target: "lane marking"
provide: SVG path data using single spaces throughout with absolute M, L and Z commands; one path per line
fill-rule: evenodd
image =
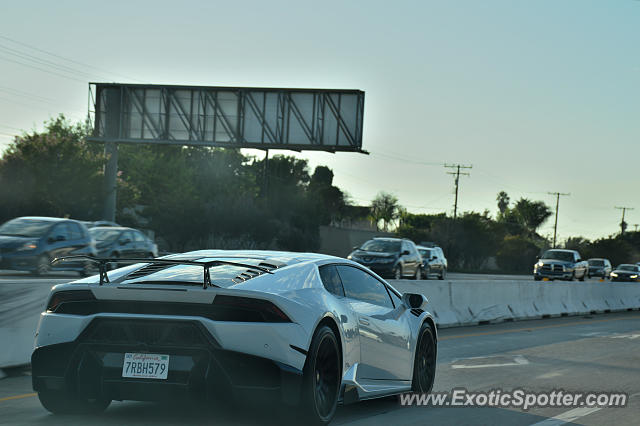
M 618 335 L 608 336 L 615 339 L 633 339 L 640 338 L 640 334 L 629 334 L 625 335 Z
M 25 394 L 12 396 L 1 398 L 0 397 L 0 402 L 4 401 L 20 399 L 37 396 L 37 393 L 27 393 L 29 394 Z
M 498 363 L 488 364 L 478 364 L 474 365 L 462 364 L 455 364 L 451 365 L 451 368 L 456 369 L 488 368 L 498 367 L 526 365 L 530 363 L 524 356 L 520 355 L 513 356 L 513 362 Z M 482 359 L 488 359 L 495 358 L 498 356 L 491 356 L 487 357 L 477 357 L 460 359 L 453 362 L 466 361 L 470 361 Z
M 530 327 L 515 329 L 503 330 L 486 332 L 474 333 L 442 337 L 437 338 L 439 341 L 456 339 L 479 336 L 496 335 L 529 331 L 554 328 L 569 327 L 579 325 L 599 323 L 624 320 L 636 319 L 640 317 L 636 315 L 628 317 L 599 320 L 584 321 L 580 322 L 576 321 L 569 323 L 535 327 Z
M 557 426 L 573 422 L 577 419 L 589 415 L 602 409 L 598 407 L 582 407 L 573 409 L 542 421 L 529 426 Z

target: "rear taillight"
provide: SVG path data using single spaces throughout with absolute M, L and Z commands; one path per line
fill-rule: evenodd
M 67 290 L 63 291 L 59 291 L 53 294 L 50 298 L 47 307 L 47 312 L 55 312 L 58 307 L 63 303 L 72 302 L 87 301 L 96 300 L 93 294 L 90 290 Z
M 271 302 L 266 300 L 251 298 L 219 295 L 214 298 L 213 304 L 216 320 L 221 321 L 254 322 L 291 322 L 290 318 L 279 308 Z

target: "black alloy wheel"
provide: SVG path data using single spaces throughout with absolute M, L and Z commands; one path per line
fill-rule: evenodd
M 325 325 L 317 329 L 314 335 L 304 368 L 304 382 L 302 406 L 303 414 L 312 425 L 326 425 L 332 420 L 336 412 L 341 381 L 341 363 L 340 352 L 337 339 L 331 328 Z
M 442 268 L 439 278 L 439 280 L 444 280 L 446 276 L 446 268 Z
M 432 390 L 435 377 L 436 367 L 436 345 L 433 331 L 428 324 L 423 323 L 420 332 L 417 344 L 414 364 L 414 368 L 412 386 L 412 391 L 420 393 L 427 393 Z

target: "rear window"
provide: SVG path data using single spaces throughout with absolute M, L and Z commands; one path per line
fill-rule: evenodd
M 602 260 L 589 260 L 589 262 L 588 262 L 590 266 L 604 266 L 604 261 Z
M 145 267 L 130 274 L 136 278 L 125 281 L 130 284 L 149 282 L 170 284 L 173 282 L 202 283 L 204 280 L 204 268 L 200 266 L 188 265 L 181 265 L 171 266 L 158 270 L 158 265 L 153 265 L 148 268 L 149 274 L 144 274 Z M 264 273 L 256 269 L 233 265 L 219 265 L 213 266 L 209 269 L 211 282 L 213 285 L 225 288 L 241 283 Z M 195 260 L 200 262 L 204 262 L 216 260 L 221 260 L 259 266 L 270 270 L 275 268 L 262 264 L 262 259 L 232 258 L 198 258 L 194 259 L 174 258 L 172 259 L 191 260 Z

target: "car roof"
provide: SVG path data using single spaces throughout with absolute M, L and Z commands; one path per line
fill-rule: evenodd
M 393 241 L 401 241 L 406 240 L 404 241 L 408 240 L 404 238 L 386 237 L 374 237 L 373 240 Z
M 58 222 L 72 220 L 70 221 L 74 221 L 76 220 L 65 218 L 50 217 L 32 216 L 26 216 L 22 217 L 18 217 L 13 219 L 17 219 L 37 220 L 41 221 Z
M 553 248 L 555 249 L 549 249 L 546 251 L 555 251 L 564 252 L 575 253 L 576 251 L 577 250 L 565 249 L 557 249 Z
M 419 245 L 415 246 L 419 249 L 424 250 L 431 250 L 437 248 L 435 247 L 427 247 Z

